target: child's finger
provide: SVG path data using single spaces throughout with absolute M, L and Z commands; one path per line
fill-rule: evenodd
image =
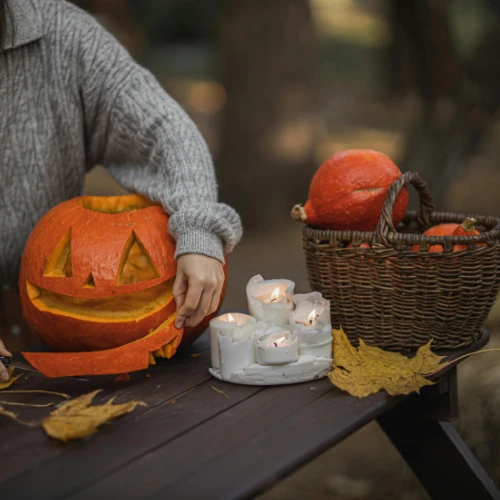
M 178 329 L 183 325 L 187 318 L 189 318 L 197 308 L 200 301 L 201 295 L 203 291 L 203 283 L 200 281 L 196 281 L 192 279 L 189 283 L 187 293 L 184 302 L 182 306 L 178 311 L 175 325 Z
M 10 374 L 7 369 L 2 362 L 1 364 L 0 362 L 0 380 L 4 382 L 7 382 L 10 378 Z
M 207 286 L 204 290 L 199 301 L 199 303 L 196 309 L 191 316 L 186 320 L 186 326 L 191 327 L 196 327 L 203 319 L 208 313 L 213 294 L 213 288 Z
M 185 301 L 187 286 L 187 278 L 183 272 L 179 272 L 176 277 L 173 288 L 173 294 L 175 302 L 176 302 L 177 310 L 181 309 Z
M 219 283 L 214 291 L 210 305 L 208 312 L 208 314 L 210 314 L 214 313 L 217 309 L 219 305 L 221 297 L 222 287 L 222 283 Z
M 4 344 L 3 341 L 0 340 L 0 355 L 9 356 L 7 357 L 12 357 L 12 354 L 6 349 Z

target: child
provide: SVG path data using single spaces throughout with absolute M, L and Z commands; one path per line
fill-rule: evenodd
M 170 215 L 169 230 L 177 242 L 178 271 L 174 287 L 174 294 L 178 309 L 177 326 L 196 326 L 206 314 L 214 311 L 219 302 L 223 280 L 222 260 L 240 240 L 242 233 L 240 218 L 232 208 L 217 202 L 217 189 L 213 165 L 207 146 L 197 128 L 178 104 L 169 97 L 150 73 L 135 63 L 125 49 L 89 15 L 63 0 L 0 0 L 0 286 L 16 283 L 23 248 L 29 234 L 40 217 L 51 208 L 62 201 L 82 194 L 85 173 L 96 164 L 102 164 L 122 186 L 160 203 Z M 0 365 L 0 379 L 8 380 L 8 372 Z M 1 344 L 0 354 L 11 355 Z

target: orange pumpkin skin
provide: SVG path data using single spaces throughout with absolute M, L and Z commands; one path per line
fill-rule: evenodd
M 466 218 L 460 226 L 459 224 L 454 232 L 454 236 L 476 236 L 482 234 L 477 230 L 475 228 L 475 223 L 476 223 L 475 219 Z M 456 245 L 454 251 L 464 250 L 468 247 L 465 245 Z M 476 243 L 475 247 L 476 246 L 485 247 L 488 245 L 485 243 Z
M 175 315 L 173 315 L 154 332 L 139 340 L 113 349 L 87 352 L 23 352 L 24 357 L 31 365 L 48 377 L 84 376 L 89 375 L 105 375 L 132 372 L 147 369 L 151 362 L 151 353 L 163 349 L 165 354 L 161 357 L 170 358 L 174 354 L 184 331 L 176 329 L 174 325 Z
M 361 243 L 358 248 L 366 249 L 371 248 L 371 245 L 367 243 Z M 346 248 L 355 248 L 352 242 L 348 244 Z
M 461 224 L 453 223 L 444 223 L 430 228 L 423 233 L 424 235 L 433 236 L 471 236 L 478 235 L 481 233 L 474 229 L 471 231 L 465 231 Z M 432 253 L 443 252 L 443 248 L 442 245 L 431 245 L 428 251 Z M 454 245 L 453 252 L 461 251 L 466 249 L 467 245 Z M 413 245 L 411 250 L 417 251 L 420 249 L 420 245 Z M 486 246 L 485 242 L 477 245 L 480 246 Z
M 337 153 L 324 162 L 314 175 L 310 186 L 309 197 L 304 206 L 305 220 L 308 224 L 320 228 L 338 230 L 374 231 L 377 226 L 385 199 L 391 184 L 401 176 L 401 172 L 394 162 L 384 154 L 370 150 L 346 150 Z M 401 222 L 407 210 L 409 198 L 406 186 L 401 192 L 396 201 L 393 212 L 393 221 L 395 226 Z
M 444 223 L 431 227 L 422 234 L 429 236 L 453 236 L 455 231 L 460 225 L 455 223 Z M 431 245 L 428 251 L 431 253 L 442 252 L 443 250 L 442 245 Z M 412 250 L 417 252 L 420 248 L 420 245 L 412 245 Z
M 166 283 L 171 283 L 176 274 L 175 243 L 168 233 L 168 217 L 162 208 L 139 196 L 131 195 L 120 197 L 80 197 L 61 203 L 46 214 L 38 223 L 28 239 L 22 259 L 20 279 L 20 293 L 24 316 L 35 334 L 47 346 L 57 351 L 90 351 L 113 348 L 141 339 L 163 322 L 175 311 L 175 305 Z M 138 257 L 147 261 L 145 269 L 146 278 L 138 280 L 130 275 L 128 259 L 132 248 L 141 248 L 144 254 Z M 117 317 L 99 317 L 99 309 L 103 300 L 110 304 L 105 314 L 113 316 L 115 308 L 124 308 Z M 150 306 L 147 301 L 156 290 L 163 290 L 163 302 Z M 139 298 L 143 308 L 140 315 L 134 309 Z M 124 276 L 131 279 L 130 283 L 123 282 Z M 64 269 L 61 264 L 65 258 Z M 126 207 L 138 207 L 131 210 Z

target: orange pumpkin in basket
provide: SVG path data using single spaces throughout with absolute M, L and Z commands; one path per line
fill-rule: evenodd
M 454 223 L 444 223 L 430 228 L 423 233 L 424 235 L 431 236 L 473 236 L 478 235 L 481 233 L 475 229 L 475 219 L 470 218 L 466 218 L 462 224 Z M 443 252 L 443 249 L 442 245 L 431 245 L 428 251 L 432 253 Z M 467 245 L 454 245 L 453 252 L 461 251 L 467 249 Z M 417 251 L 420 249 L 420 245 L 412 245 L 412 250 Z M 476 246 L 486 246 L 485 242 L 480 244 Z
M 168 232 L 168 216 L 161 207 L 141 196 L 129 195 L 116 197 L 80 197 L 61 203 L 46 214 L 38 223 L 27 241 L 22 260 L 19 286 L 24 316 L 35 335 L 55 353 L 23 353 L 28 361 L 47 376 L 60 376 L 121 373 L 147 368 L 152 359 L 150 352 L 156 356 L 171 357 L 181 341 L 183 332 L 174 327 L 176 307 L 172 292 L 177 266 L 174 258 L 175 242 Z
M 314 175 L 310 186 L 309 197 L 304 206 L 296 205 L 292 211 L 292 217 L 318 228 L 340 230 L 372 231 L 376 229 L 390 185 L 401 176 L 401 172 L 394 162 L 384 154 L 370 150 L 347 150 L 338 152 L 324 162 Z M 406 212 L 409 198 L 406 186 L 397 198 L 393 211 L 393 220 L 395 227 L 402 220 Z

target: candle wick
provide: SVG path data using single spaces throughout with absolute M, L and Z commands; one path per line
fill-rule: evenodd
M 279 347 L 278 346 L 276 342 L 273 343 L 275 347 Z

